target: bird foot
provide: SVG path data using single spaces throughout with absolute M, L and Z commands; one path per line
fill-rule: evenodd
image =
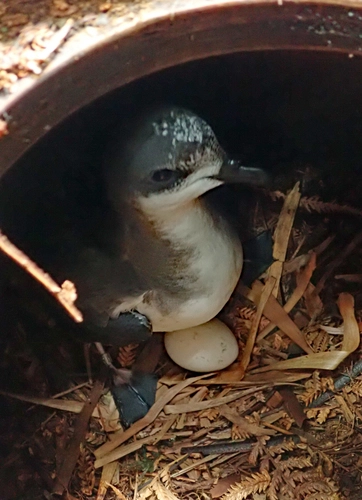
M 115 367 L 109 354 L 104 349 L 101 343 L 95 342 L 96 347 L 101 356 L 102 360 L 110 369 L 112 373 L 113 382 L 111 390 L 116 406 L 119 412 L 121 422 L 124 427 L 128 427 L 136 421 L 144 417 L 154 403 L 157 384 L 157 377 L 151 373 L 142 372 L 138 371 Z

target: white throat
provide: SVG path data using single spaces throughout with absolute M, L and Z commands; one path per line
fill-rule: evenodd
M 144 214 L 150 218 L 164 217 L 173 212 L 177 213 L 180 210 L 191 208 L 201 195 L 223 184 L 223 182 L 215 177 L 220 172 L 220 165 L 218 161 L 217 163 L 200 169 L 190 174 L 182 182 L 182 184 L 172 189 L 153 193 L 146 196 L 141 196 L 137 198 L 136 203 Z

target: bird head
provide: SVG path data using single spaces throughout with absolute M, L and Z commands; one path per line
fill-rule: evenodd
M 195 200 L 205 193 L 225 183 L 240 183 L 252 185 L 263 185 L 267 179 L 263 170 L 243 167 L 237 162 L 230 160 L 220 145 L 211 127 L 201 118 L 190 111 L 174 107 L 167 107 L 144 115 L 129 128 L 128 133 L 114 142 L 109 154 L 106 167 L 109 192 L 115 207 L 122 198 L 136 205 L 142 210 L 148 213 L 171 210 L 185 205 Z

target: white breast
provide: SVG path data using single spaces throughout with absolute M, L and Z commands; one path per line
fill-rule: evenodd
M 178 217 L 177 222 L 168 219 L 162 222 L 162 229 L 174 245 L 182 246 L 186 244 L 195 248 L 194 257 L 188 261 L 191 273 L 197 277 L 195 284 L 195 294 L 185 301 L 163 296 L 159 291 L 154 294 L 154 300 L 150 299 L 144 300 L 145 295 L 123 303 L 112 313 L 116 316 L 123 311 L 133 309 L 147 316 L 152 323 L 154 332 L 173 331 L 191 327 L 207 322 L 216 316 L 224 306 L 230 297 L 239 279 L 242 267 L 242 248 L 239 240 L 226 221 L 223 228 L 216 224 L 209 213 L 203 209 L 202 205 L 196 204 L 192 210 Z M 160 302 L 166 303 L 168 307 L 159 307 Z

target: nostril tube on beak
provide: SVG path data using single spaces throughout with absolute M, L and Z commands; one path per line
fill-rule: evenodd
M 233 160 L 227 160 L 222 166 L 218 176 L 218 178 L 225 183 L 238 183 L 251 186 L 266 187 L 270 182 L 270 177 L 266 171 L 262 169 L 253 167 L 247 167 L 240 164 L 240 162 Z

